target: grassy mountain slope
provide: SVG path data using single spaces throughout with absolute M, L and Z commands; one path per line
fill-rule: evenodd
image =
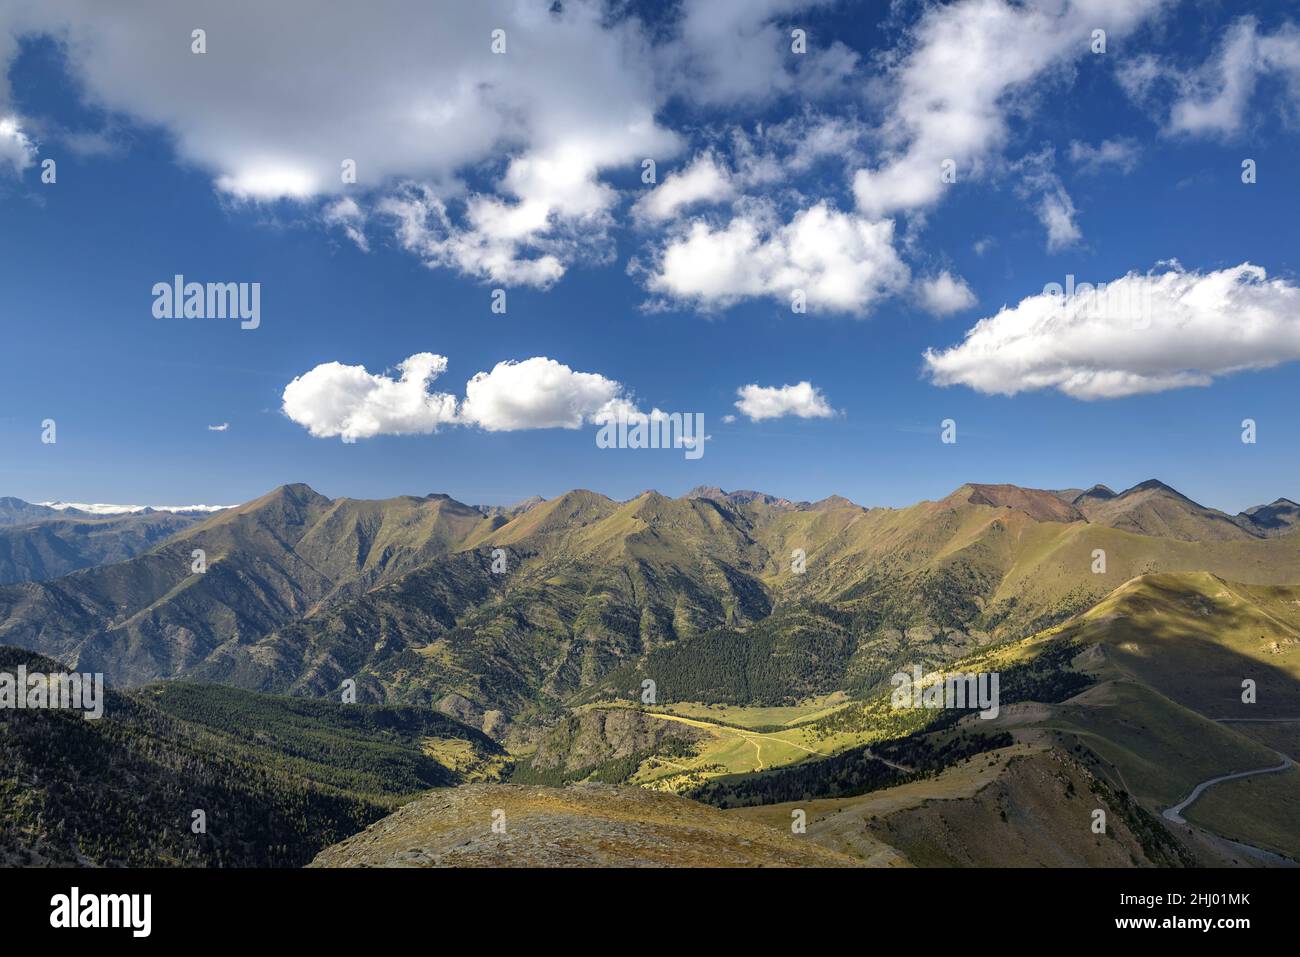
M 735 809 L 728 814 L 787 828 L 792 812 L 800 808 L 807 814 L 809 839 L 876 865 L 910 864 L 923 867 L 1010 867 L 1165 866 L 1190 863 L 1185 853 L 1152 816 L 1061 749 L 1015 744 L 961 760 L 938 774 L 850 798 L 826 798 Z M 1106 811 L 1109 826 L 1105 835 L 1094 834 L 1089 826 L 1095 809 Z
M 374 698 L 433 703 L 477 722 L 550 709 L 646 651 L 727 623 L 753 624 L 770 613 L 770 599 L 752 573 L 762 556 L 740 516 L 709 501 L 672 500 L 650 492 L 621 506 L 590 493 L 575 492 L 538 506 L 467 541 L 470 548 L 440 558 L 394 582 L 282 628 L 254 643 L 232 642 L 194 670 L 202 678 L 291 693 L 321 694 L 333 691 L 344 678 L 358 676 L 363 690 Z M 504 551 L 505 571 L 493 572 L 493 549 Z
M 819 828 L 835 848 L 860 827 L 870 840 L 894 846 L 915 863 L 1061 864 L 1049 851 L 1074 845 L 1075 863 L 1102 862 L 1106 847 L 1132 855 L 1131 863 L 1258 863 L 1256 853 L 1222 840 L 1250 841 L 1263 851 L 1300 858 L 1300 842 L 1290 815 L 1300 800 L 1300 776 L 1290 773 L 1247 778 L 1210 788 L 1185 814 L 1194 827 L 1161 821 L 1161 813 L 1184 798 L 1200 783 L 1222 775 L 1278 765 L 1278 745 L 1290 740 L 1286 719 L 1300 717 L 1300 648 L 1294 637 L 1300 589 L 1240 585 L 1202 573 L 1146 575 L 1126 583 L 1095 608 L 1038 636 L 980 652 L 952 666 L 961 671 L 1000 671 L 1003 709 L 993 721 L 951 713 L 892 712 L 896 724 L 932 749 L 954 735 L 1010 733 L 1021 747 L 1075 767 L 1048 774 L 1045 764 L 998 768 L 973 788 L 957 793 L 949 788 L 950 773 L 897 785 L 886 775 L 859 773 L 860 800 L 820 803 L 822 809 L 849 807 L 848 818 L 830 814 Z M 763 774 L 720 779 L 701 795 L 714 802 L 753 803 L 746 795 L 788 800 L 788 780 L 809 799 L 837 793 L 850 752 L 830 761 L 809 761 Z M 854 729 L 870 738 L 891 722 L 891 710 L 884 697 L 846 706 L 817 723 Z M 1124 822 L 1108 831 L 1120 844 L 1097 843 L 1088 829 L 1090 807 L 1107 807 Z M 915 745 L 902 752 L 885 738 L 866 752 L 914 765 Z M 1241 704 L 1240 675 L 1254 675 L 1260 692 L 1257 705 Z M 1080 793 L 1090 792 L 1098 803 L 1083 802 L 1070 822 L 1057 819 Z M 1018 668 L 1046 665 L 1033 683 L 1012 680 Z M 917 795 L 917 800 L 895 801 L 893 793 Z M 1004 835 L 992 844 L 984 838 L 990 832 Z M 987 764 L 982 757 L 970 757 L 969 765 Z M 1138 852 L 1126 834 L 1141 838 Z M 1068 793 L 1045 800 L 1063 785 Z
M 1053 626 L 1091 607 L 1126 580 L 1155 571 L 1204 571 L 1255 587 L 1300 581 L 1300 538 L 1252 536 L 1227 520 L 1229 538 L 1188 540 L 1163 510 L 1170 501 L 1198 521 L 1220 521 L 1161 485 L 1113 495 L 1095 488 L 1068 503 L 1058 493 L 1001 485 L 965 485 L 944 499 L 901 509 L 864 509 L 839 499 L 808 506 L 754 493 L 706 494 L 674 500 L 650 491 L 622 504 L 581 489 L 517 512 L 490 516 L 443 497 L 332 501 L 295 485 L 214 517 L 131 561 L 49 582 L 0 588 L 0 638 L 94 668 L 125 684 L 182 674 L 258 690 L 313 696 L 334 695 L 345 678 L 357 679 L 365 700 L 428 704 L 494 732 L 551 722 L 568 706 L 610 696 L 635 699 L 644 680 L 656 680 L 662 701 L 787 707 L 838 691 L 867 695 L 901 665 L 934 667 Z M 1086 520 L 1086 512 L 1126 501 L 1131 514 L 1163 516 L 1174 537 L 1141 533 Z M 196 546 L 208 552 L 208 574 L 191 574 L 189 553 Z
M 144 554 L 115 565 L 91 569 L 49 582 L 0 587 L 0 641 L 55 656 L 84 670 L 102 671 L 117 684 L 132 684 L 180 674 L 196 666 L 226 642 L 246 642 L 314 612 L 320 605 L 400 574 L 444 551 L 486 519 L 477 512 L 444 500 L 402 499 L 379 503 L 330 500 L 301 485 L 286 486 L 243 506 L 221 512 Z M 193 572 L 194 550 L 205 552 L 207 573 Z
M 1189 541 L 1237 541 L 1250 537 L 1262 537 L 1262 533 L 1249 521 L 1243 522 L 1220 511 L 1202 506 L 1157 480 L 1148 480 L 1118 494 L 1095 490 L 1082 494 L 1074 503 L 1090 522 L 1138 534 Z
M 1107 660 L 1127 676 L 1210 718 L 1259 718 L 1300 717 L 1300 587 L 1242 585 L 1207 573 L 1149 574 L 1126 584 L 1081 617 L 1073 627 L 1079 639 L 1102 646 Z M 1257 698 L 1254 704 L 1242 703 L 1243 680 L 1255 681 Z
M 475 770 L 499 772 L 505 759 L 500 748 L 479 733 L 442 715 L 416 710 L 272 698 L 217 686 L 173 682 L 129 694 L 109 692 L 103 719 L 88 721 L 78 712 L 51 710 L 0 710 L 0 761 L 6 772 L 0 787 L 0 864 L 169 866 L 302 865 L 319 849 L 385 815 L 416 792 L 470 778 Z M 57 663 L 18 649 L 0 648 L 0 670 L 12 671 L 21 662 L 31 671 L 57 672 Z M 476 768 L 454 767 L 433 757 L 454 741 L 479 760 Z M 193 810 L 206 812 L 207 833 L 192 833 Z
M 855 859 L 762 825 L 732 818 L 715 809 L 674 796 L 634 788 L 588 785 L 560 789 L 540 786 L 472 785 L 449 791 L 433 792 L 354 836 L 319 853 L 311 867 L 758 867 L 852 867 Z
M 291 486 L 202 522 L 134 559 L 45 582 L 0 587 L 0 639 L 46 651 L 130 685 L 180 675 L 249 690 L 196 693 L 183 685 L 144 688 L 128 698 L 149 713 L 137 738 L 162 737 L 165 769 L 150 771 L 138 743 L 124 761 L 170 780 L 188 765 L 173 755 L 196 733 L 239 766 L 284 765 L 296 801 L 374 798 L 378 778 L 428 786 L 406 762 L 410 745 L 453 777 L 498 774 L 505 760 L 472 735 L 338 724 L 334 701 L 344 679 L 356 679 L 361 700 L 436 709 L 508 743 L 520 754 L 519 780 L 552 783 L 589 780 L 689 793 L 726 808 L 832 795 L 838 800 L 911 788 L 1010 744 L 1028 748 L 1023 761 L 998 763 L 996 800 L 973 791 L 949 833 L 923 808 L 895 822 L 897 839 L 916 860 L 960 860 L 944 841 L 977 844 L 993 813 L 1019 807 L 1014 843 L 1027 863 L 1051 863 L 1047 843 L 1027 829 L 1064 826 L 1044 810 L 1061 788 L 1089 794 L 1122 817 L 1128 837 L 1097 852 L 1096 861 L 1154 863 L 1182 860 L 1159 814 L 1207 778 L 1276 763 L 1272 745 L 1239 719 L 1300 718 L 1300 537 L 1250 530 L 1153 482 L 1116 495 L 1098 487 L 1073 496 L 1012 486 L 966 485 L 943 499 L 902 509 L 865 509 L 838 499 L 810 506 L 758 494 L 701 492 L 675 500 L 650 491 L 622 504 L 585 490 L 491 516 L 441 496 L 356 503 Z M 1260 848 L 1283 854 L 1294 774 L 1232 786 L 1234 792 L 1268 794 L 1272 804 L 1236 816 L 1218 797 L 1193 804 L 1175 842 L 1195 856 L 1223 837 L 1254 835 Z M 1000 672 L 1003 714 L 993 721 L 890 706 L 887 679 L 913 667 Z M 356 744 L 346 773 L 330 760 L 335 735 L 405 734 L 396 754 Z M 266 735 L 245 731 L 268 699 L 247 692 L 282 694 Z M 1072 861 L 1091 862 L 1097 846 L 1086 833 L 1071 845 Z M 885 859 L 887 840 L 874 824 L 857 836 Z M 207 551 L 208 573 L 190 573 L 193 548 Z M 640 705 L 646 681 L 654 682 L 657 706 Z M 1254 681 L 1257 703 L 1240 701 L 1245 680 Z M 321 740 L 311 730 L 322 720 L 333 729 Z M 147 853 L 188 854 L 173 843 Z M 214 860 L 249 853 L 227 845 Z

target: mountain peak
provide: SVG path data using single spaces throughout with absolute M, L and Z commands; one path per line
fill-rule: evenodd
M 688 499 L 699 498 L 725 498 L 727 494 L 724 490 L 716 486 L 711 486 L 699 485 L 688 491 L 683 497 Z
M 740 505 L 759 504 L 781 509 L 795 510 L 809 507 L 809 502 L 796 503 L 788 499 L 749 489 L 741 489 L 729 492 L 715 486 L 697 486 L 685 494 L 682 498 L 691 499 L 706 499 L 731 505 Z
M 271 495 L 313 498 L 326 498 L 305 483 L 297 482 L 299 483 L 286 483 L 272 490 Z
M 1153 478 L 1139 483 L 1124 491 L 1121 495 L 1128 495 L 1134 493 L 1145 491 L 1155 491 L 1171 493 L 1182 498 L 1187 498 L 1182 493 L 1162 481 Z
M 15 497 L 2 497 L 0 501 L 0 526 L 17 525 L 40 521 L 44 519 L 59 516 L 60 512 L 46 506 L 30 503 Z
M 967 483 L 952 493 L 945 500 L 965 501 L 971 504 L 1019 510 L 1037 521 L 1069 522 L 1085 520 L 1083 513 L 1048 490 L 1024 488 L 1009 484 L 993 484 Z
M 1114 498 L 1117 494 L 1107 486 L 1099 483 L 1094 485 L 1076 497 L 1073 501 L 1076 503 L 1081 499 L 1108 500 Z
M 1203 509 L 1207 511 L 1216 511 L 1205 507 L 1166 483 L 1154 478 L 1137 484 L 1121 493 L 1117 498 L 1123 498 L 1144 493 L 1172 498 L 1191 505 L 1198 509 Z
M 478 511 L 489 517 L 501 517 L 510 518 L 528 511 L 546 501 L 541 495 L 534 495 L 517 502 L 506 505 L 482 505 L 474 506 Z
M 331 500 L 317 492 L 305 483 L 290 483 L 282 485 L 259 497 L 243 504 L 215 514 L 213 518 L 218 519 L 225 515 L 227 521 L 233 521 L 239 516 L 257 512 L 269 508 L 281 508 L 296 512 L 315 506 L 329 505 Z
M 1238 523 L 1266 537 L 1289 533 L 1300 524 L 1300 504 L 1285 498 L 1278 498 L 1270 504 L 1255 506 L 1244 511 L 1237 518 Z
M 803 506 L 803 510 L 810 511 L 827 511 L 845 508 L 863 508 L 856 503 L 840 495 L 830 495 L 820 500 Z
M 1173 490 L 1170 486 L 1157 479 L 1152 478 L 1136 484 L 1129 490 L 1144 490 L 1154 488 L 1166 489 Z

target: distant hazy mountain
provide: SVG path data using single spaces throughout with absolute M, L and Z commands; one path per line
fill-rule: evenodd
M 58 510 L 47 506 L 33 504 L 14 497 L 0 497 L 0 526 L 23 525 L 48 519 L 60 517 L 62 513 Z
M 1263 535 L 1280 535 L 1288 533 L 1300 525 L 1300 505 L 1288 499 L 1280 498 L 1269 504 L 1258 506 L 1245 510 L 1236 517 L 1237 522 Z
M 511 505 L 476 505 L 477 510 L 490 517 L 499 517 L 511 518 L 544 502 L 544 498 L 535 495 Z
M 0 584 L 56 578 L 84 568 L 120 562 L 135 556 L 200 521 L 200 516 L 148 511 L 109 518 L 99 518 L 55 510 L 51 516 L 30 524 L 0 526 Z
M 726 492 L 717 486 L 697 486 L 685 494 L 684 499 L 707 499 L 726 503 L 732 505 L 748 505 L 757 504 L 779 509 L 796 511 L 819 510 L 846 507 L 859 507 L 845 497 L 833 495 L 816 502 L 797 502 L 751 490 L 741 490 Z

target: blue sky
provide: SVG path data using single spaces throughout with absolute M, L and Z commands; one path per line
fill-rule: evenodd
M 406 66 L 403 49 L 354 78 L 356 103 L 290 79 L 307 53 L 286 51 L 279 88 L 251 100 L 242 80 L 267 47 L 250 47 L 257 8 L 141 21 L 137 48 L 96 28 L 94 5 L 0 19 L 9 82 L 0 104 L 0 263 L 5 289 L 5 347 L 0 352 L 0 492 L 36 501 L 230 504 L 300 480 L 333 497 L 446 492 L 466 502 L 503 502 L 585 486 L 622 499 L 652 487 L 676 495 L 697 484 L 755 488 L 801 500 L 839 493 L 867 505 L 904 505 L 974 480 L 1053 488 L 1160 478 L 1206 504 L 1232 511 L 1300 492 L 1300 428 L 1294 418 L 1300 348 L 1294 215 L 1300 203 L 1297 167 L 1300 44 L 1284 4 L 1257 4 L 1253 21 L 1235 4 L 1114 4 L 898 4 L 882 21 L 879 4 L 776 1 L 599 20 L 575 3 L 551 18 L 577 18 L 566 37 L 608 72 L 556 81 L 570 61 L 548 62 L 553 25 L 526 5 L 502 4 L 482 20 L 393 3 L 363 44 L 356 24 L 318 25 L 322 37 L 378 49 L 427 16 L 462 48 L 498 22 L 537 59 L 464 59 L 446 75 Z M 959 348 L 971 327 L 1067 278 L 1109 283 L 1133 271 L 1157 288 L 1148 329 L 1055 320 L 1039 331 L 1025 312 L 990 321 L 996 361 L 954 352 L 953 384 L 939 385 L 923 354 Z M 422 352 L 446 357 L 446 370 L 422 388 L 454 397 L 455 420 L 421 409 L 396 421 L 339 408 L 337 367 L 325 368 L 286 409 L 286 385 L 332 362 L 380 377 Z M 640 409 L 704 413 L 710 441 L 697 461 L 676 450 L 597 449 L 594 401 L 611 397 Z M 151 286 L 178 273 L 194 280 L 261 283 L 261 326 L 245 331 L 227 320 L 154 318 Z M 488 72 L 499 128 L 476 105 L 450 147 L 445 131 L 411 144 L 382 114 L 405 96 L 435 111 L 480 70 L 520 71 L 513 80 Z M 463 402 L 472 375 L 538 356 L 601 379 L 553 381 L 597 396 L 530 396 L 528 377 L 484 384 L 518 402 L 469 414 Z M 730 185 L 656 220 L 635 205 L 701 160 Z M 833 415 L 790 401 L 786 415 L 753 420 L 735 405 L 742 386 L 776 389 L 809 381 Z M 907 65 L 925 54 L 962 56 L 995 93 L 981 100 Z M 357 185 L 331 184 L 318 170 L 338 168 L 340 126 L 368 138 Z M 958 182 L 915 198 L 906 177 L 952 153 Z M 966 289 L 942 316 L 922 306 L 924 283 L 943 273 Z M 960 99 L 938 131 L 922 132 L 912 106 L 919 95 Z M 543 225 L 503 237 L 490 213 L 542 209 Z M 1268 274 L 1227 283 L 1228 298 L 1205 305 L 1213 279 L 1250 262 Z M 1020 77 L 1018 41 L 1062 51 Z M 844 137 L 806 166 L 792 157 L 821 131 Z M 1044 208 L 1068 196 L 1065 237 L 1053 242 Z M 903 185 L 854 190 L 858 170 L 877 178 L 894 163 Z M 550 428 L 544 406 L 563 400 L 580 427 Z M 852 237 L 893 220 L 885 247 L 861 249 Z M 431 196 L 446 207 L 403 236 L 400 214 L 428 213 Z M 832 218 L 800 240 L 792 226 L 819 207 Z M 1087 51 L 1092 23 L 1111 24 L 1104 55 Z M 807 29 L 809 52 L 800 61 L 787 51 L 791 28 Z M 191 53 L 190 26 L 210 21 L 205 55 Z M 790 284 L 808 286 L 809 313 L 791 313 Z M 639 156 L 658 156 L 656 186 L 641 184 Z M 747 168 L 736 130 L 769 164 Z M 885 278 L 844 294 L 842 282 L 867 273 Z M 1164 386 L 1164 374 L 1186 374 L 1208 385 Z M 492 289 L 507 289 L 507 314 L 490 311 Z M 956 420 L 958 442 L 940 443 L 940 421 Z M 41 444 L 41 420 L 57 421 L 58 442 Z M 1258 421 L 1258 442 L 1241 443 L 1242 419 Z M 1257 183 L 1242 184 L 1242 158 L 1256 160 Z M 57 182 L 41 183 L 42 160 L 57 160 Z M 695 272 L 674 274 L 674 248 Z M 965 42 L 943 49 L 953 24 Z M 353 218 L 329 218 L 343 198 Z M 1109 142 L 1112 161 L 1089 162 Z

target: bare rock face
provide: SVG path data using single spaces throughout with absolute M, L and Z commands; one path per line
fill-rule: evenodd
M 684 798 L 637 788 L 584 784 L 566 788 L 508 785 L 472 785 L 433 791 L 350 838 L 319 853 L 310 867 L 734 867 L 859 866 L 852 858 L 813 843 L 806 838 L 740 818 Z
M 971 504 L 1014 509 L 1024 512 L 1037 521 L 1044 522 L 1065 522 L 1086 521 L 1084 514 L 1075 506 L 1062 500 L 1050 491 L 1023 488 L 1013 485 L 967 484 L 949 497 L 965 498 Z

